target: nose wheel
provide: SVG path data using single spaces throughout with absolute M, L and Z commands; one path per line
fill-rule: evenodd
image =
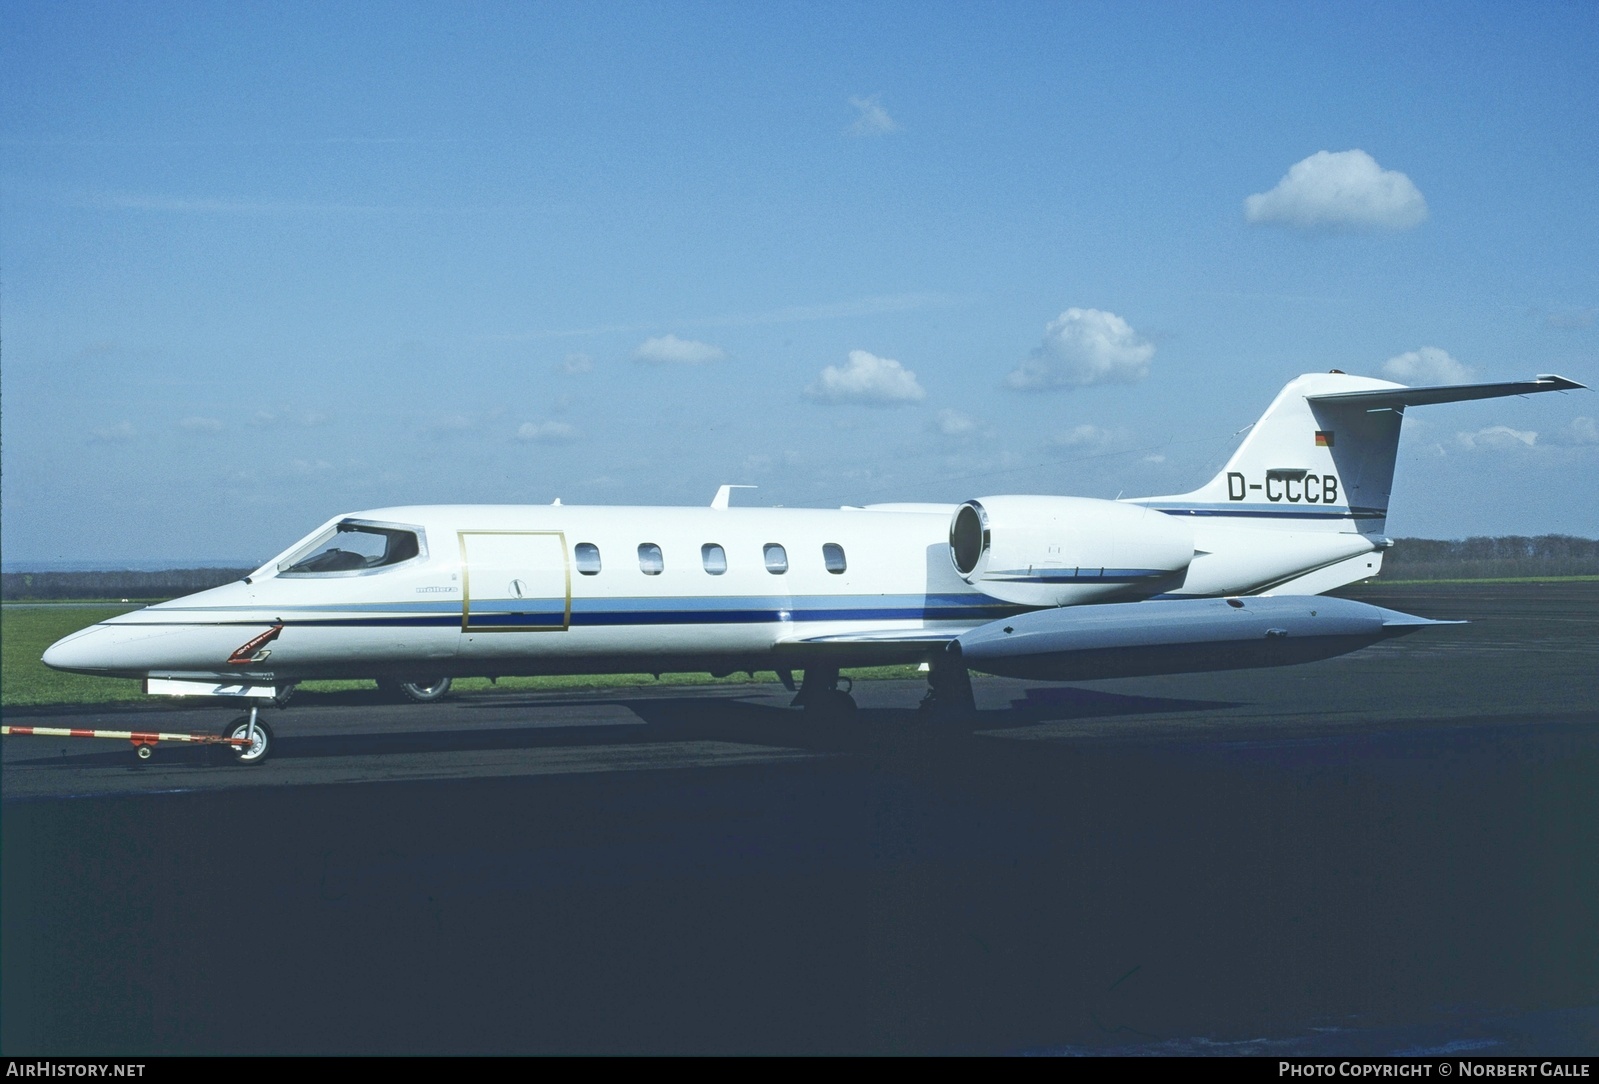
M 274 738 L 271 728 L 257 717 L 258 709 L 252 705 L 250 713 L 231 722 L 224 728 L 223 737 L 229 741 L 236 763 L 246 766 L 257 765 L 265 761 L 272 751 Z

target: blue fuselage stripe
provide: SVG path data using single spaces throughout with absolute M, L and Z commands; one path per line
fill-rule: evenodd
M 812 596 L 803 607 L 798 599 L 764 598 L 572 599 L 569 621 L 561 600 L 533 600 L 538 607 L 517 611 L 500 608 L 486 612 L 473 608 L 467 619 L 471 627 L 570 627 L 604 627 L 690 625 L 741 625 L 771 623 L 919 621 L 987 621 L 1029 610 L 983 596 L 935 595 L 882 598 L 868 605 Z M 425 603 L 431 612 L 402 612 L 412 606 L 371 604 L 345 607 L 334 605 L 278 608 L 243 617 L 239 609 L 195 609 L 196 623 L 255 624 L 283 621 L 286 626 L 319 627 L 459 627 L 463 621 L 460 607 L 442 610 Z M 120 624 L 143 624 L 155 622 L 124 621 Z

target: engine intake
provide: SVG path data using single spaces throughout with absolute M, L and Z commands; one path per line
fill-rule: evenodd
M 1145 506 L 1085 498 L 1038 496 L 999 496 L 967 501 L 952 516 L 949 538 L 952 563 L 962 579 L 995 598 L 1024 605 L 1060 606 L 1115 597 L 1142 598 L 1167 589 L 1188 566 L 1194 554 L 1191 525 Z

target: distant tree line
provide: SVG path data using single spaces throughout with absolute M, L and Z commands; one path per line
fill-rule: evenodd
M 123 599 L 146 600 L 174 598 L 241 579 L 253 569 L 227 569 L 203 568 L 146 572 L 132 571 L 65 572 L 14 572 L 0 574 L 0 597 L 7 601 L 79 599 Z
M 1477 537 L 1460 540 L 1400 538 L 1384 556 L 1382 579 L 1451 579 L 1599 575 L 1599 540 L 1562 535 Z M 81 572 L 17 572 L 0 574 L 0 597 L 7 601 L 79 599 L 122 599 L 149 600 L 173 598 L 241 579 L 252 570 L 208 568 L 145 572 L 123 571 Z
M 1459 540 L 1401 538 L 1385 553 L 1382 570 L 1383 579 L 1456 579 L 1592 575 L 1599 574 L 1599 540 L 1563 535 L 1476 537 Z

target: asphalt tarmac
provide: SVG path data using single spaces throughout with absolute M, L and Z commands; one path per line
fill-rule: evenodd
M 1169 1053 L 1599 1053 L 1599 584 L 1364 588 L 1355 597 L 1434 618 L 1469 618 L 1334 660 L 1281 669 L 1051 685 L 976 678 L 977 717 L 956 725 L 917 713 L 919 682 L 861 682 L 854 717 L 821 724 L 790 708 L 780 686 L 662 687 L 570 694 L 475 693 L 430 706 L 383 706 L 360 694 L 300 698 L 269 717 L 278 737 L 275 759 L 251 769 L 216 762 L 206 749 L 164 745 L 142 765 L 124 742 L 4 738 L 0 864 L 0 1045 L 6 1053 Z M 210 731 L 234 714 L 224 707 L 144 705 L 7 712 L 9 724 Z

